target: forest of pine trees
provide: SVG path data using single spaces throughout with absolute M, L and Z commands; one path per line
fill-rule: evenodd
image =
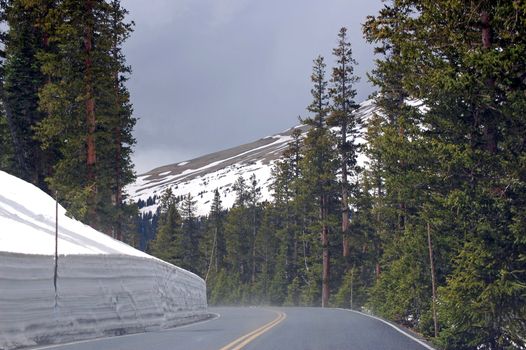
M 135 221 L 135 208 L 124 203 L 123 188 L 134 180 L 131 148 L 135 142 L 131 132 L 135 123 L 127 89 L 125 84 L 130 72 L 122 52 L 122 45 L 132 31 L 132 24 L 125 21 L 126 11 L 117 0 L 3 0 L 1 4 L 1 19 L 5 30 L 0 37 L 3 50 L 0 71 L 0 145 L 0 168 L 34 184 L 58 199 L 67 209 L 70 215 L 118 239 L 131 241 L 133 235 L 123 235 Z
M 379 88 L 374 98 L 378 110 L 367 120 L 359 120 L 356 115 L 354 62 L 346 28 L 340 30 L 333 54 L 334 66 L 328 73 L 324 56 L 313 60 L 311 102 L 302 123 L 310 127 L 304 136 L 297 130 L 282 157 L 273 167 L 272 202 L 259 201 L 258 179 L 238 177 L 235 185 L 236 201 L 230 210 L 223 209 L 218 191 L 207 217 L 195 219 L 195 226 L 188 226 L 191 198 L 176 199 L 168 192 L 179 213 L 176 220 L 167 205 L 162 204 L 157 238 L 150 243 L 150 251 L 160 256 L 170 247 L 169 261 L 186 266 L 206 279 L 210 304 L 250 304 L 336 306 L 368 311 L 411 328 L 432 339 L 438 347 L 446 349 L 507 349 L 526 342 L 526 120 L 526 59 L 526 7 L 519 2 L 393 1 L 374 16 L 368 17 L 363 27 L 366 39 L 375 46 L 379 57 L 369 78 Z M 369 163 L 361 169 L 357 164 L 357 153 L 367 154 Z M 185 237 L 200 253 L 194 255 L 177 247 L 186 246 Z M 367 141 L 362 145 L 356 141 L 360 136 Z

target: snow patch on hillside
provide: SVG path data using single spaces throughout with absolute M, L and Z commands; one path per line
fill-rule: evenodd
M 196 201 L 196 214 L 200 216 L 208 215 L 212 202 L 215 189 L 219 189 L 223 208 L 231 208 L 235 200 L 233 185 L 240 175 L 248 182 L 250 176 L 255 175 L 262 192 L 261 201 L 272 201 L 272 194 L 269 188 L 272 178 L 272 169 L 282 153 L 287 147 L 292 138 L 290 134 L 292 130 L 306 127 L 302 125 L 298 125 L 279 134 L 265 137 L 260 140 L 269 140 L 263 146 L 259 145 L 232 155 L 232 153 L 222 158 L 218 157 L 205 164 L 199 163 L 200 166 L 193 167 L 200 158 L 175 164 L 178 166 L 187 165 L 192 168 L 182 170 L 174 167 L 172 171 L 159 171 L 158 173 L 154 170 L 138 177 L 135 183 L 126 188 L 130 201 L 137 202 L 141 200 L 145 202 L 150 198 L 158 197 L 156 203 L 139 209 L 144 214 L 150 212 L 155 213 L 159 205 L 159 199 L 167 188 L 171 188 L 173 193 L 177 196 L 186 196 L 190 192 Z M 356 112 L 357 117 L 366 123 L 369 118 L 377 109 L 372 99 L 362 102 Z M 366 167 L 369 160 L 364 153 L 359 153 L 357 161 L 359 166 Z M 360 136 L 355 140 L 356 144 L 365 144 L 366 125 L 360 131 Z M 306 129 L 303 130 L 305 136 Z
M 134 184 L 128 186 L 127 191 L 130 195 L 132 200 L 136 202 L 141 199 L 145 201 L 155 196 L 160 197 L 167 188 L 171 188 L 175 196 L 187 196 L 190 192 L 196 201 L 196 214 L 203 217 L 209 213 L 215 189 L 218 189 L 221 195 L 222 205 L 225 209 L 234 206 L 235 196 L 232 186 L 240 175 L 248 182 L 251 175 L 255 175 L 262 193 L 262 200 L 271 200 L 271 195 L 268 188 L 271 180 L 271 172 L 275 161 L 264 162 L 260 160 L 252 162 L 243 162 L 230 165 L 216 171 L 207 173 L 205 171 L 238 158 L 241 158 L 255 152 L 268 149 L 270 153 L 283 151 L 291 140 L 290 136 L 279 135 L 271 137 L 275 140 L 270 143 L 226 158 L 215 161 L 198 168 L 185 170 L 179 174 L 165 176 L 163 172 L 157 175 L 162 179 L 152 179 L 150 174 L 139 176 Z M 141 209 L 141 213 L 155 212 L 159 204 L 159 200 L 155 204 Z M 201 173 L 206 173 L 201 176 L 194 176 Z
M 184 179 L 185 172 L 179 175 L 166 177 L 161 183 L 153 187 L 148 187 L 149 181 L 147 180 L 148 176 L 139 177 L 134 186 L 145 188 L 133 200 L 153 198 L 155 196 L 160 197 L 167 188 L 171 188 L 175 196 L 185 196 L 190 193 L 196 201 L 196 215 L 201 216 L 208 215 L 213 200 L 215 188 L 219 190 L 221 197 L 223 208 L 229 208 L 233 206 L 235 199 L 235 195 L 232 186 L 240 175 L 248 182 L 251 175 L 255 175 L 262 192 L 262 200 L 270 199 L 271 195 L 268 188 L 271 180 L 271 172 L 274 162 L 266 165 L 259 161 L 253 164 L 247 165 L 235 164 L 205 175 L 187 180 Z M 159 204 L 159 200 L 155 204 L 147 207 L 141 208 L 141 213 L 155 212 Z M 197 172 L 203 170 L 202 168 L 194 170 Z M 173 183 L 177 180 L 176 184 Z

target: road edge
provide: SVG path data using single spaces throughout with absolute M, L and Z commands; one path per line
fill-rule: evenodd
M 418 343 L 424 347 L 429 350 L 437 350 L 430 345 L 414 336 L 408 333 L 396 325 L 379 317 L 362 312 L 354 310 L 342 308 L 335 308 L 344 311 L 356 313 L 365 316 L 375 319 L 384 323 L 388 325 L 394 329 L 398 332 L 406 336 L 412 340 Z
M 178 325 L 166 328 L 162 328 L 155 330 L 146 330 L 137 332 L 133 332 L 119 335 L 109 335 L 100 337 L 78 340 L 69 342 L 49 344 L 42 345 L 38 345 L 23 347 L 15 348 L 18 350 L 46 350 L 60 347 L 70 345 L 94 342 L 106 339 L 115 338 L 121 338 L 139 336 L 146 333 L 167 332 L 176 330 L 192 326 L 196 324 L 206 323 L 217 319 L 221 317 L 219 313 L 208 312 L 202 315 L 203 316 L 198 319 Z

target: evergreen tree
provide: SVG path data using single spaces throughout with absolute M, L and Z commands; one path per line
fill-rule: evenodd
M 256 287 L 260 304 L 269 304 L 274 298 L 271 293 L 272 289 L 273 277 L 278 273 L 280 261 L 277 260 L 279 248 L 279 243 L 277 237 L 277 231 L 280 224 L 276 208 L 271 204 L 264 204 L 262 208 L 262 217 L 258 232 L 257 247 L 258 256 L 261 260 L 260 265 L 261 270 L 257 277 L 258 279 Z
M 273 172 L 273 181 L 270 187 L 273 192 L 274 201 L 272 210 L 276 223 L 276 237 L 281 245 L 279 259 L 285 259 L 279 262 L 281 268 L 285 270 L 286 283 L 290 283 L 301 273 L 305 274 L 305 272 L 300 272 L 301 261 L 300 263 L 300 251 L 302 242 L 300 238 L 306 228 L 302 225 L 307 214 L 304 208 L 300 195 L 302 176 L 300 167 L 300 163 L 303 158 L 302 151 L 302 145 L 301 130 L 295 129 L 292 133 L 292 138 L 280 161 L 276 162 Z
M 109 127 L 113 134 L 113 141 L 112 150 L 108 152 L 109 158 L 106 163 L 113 165 L 112 199 L 114 206 L 111 215 L 113 220 L 112 225 L 115 239 L 123 240 L 124 230 L 129 212 L 134 210 L 126 203 L 123 188 L 135 180 L 135 175 L 133 171 L 133 164 L 131 159 L 132 147 L 136 142 L 132 134 L 137 119 L 132 116 L 133 109 L 130 100 L 130 95 L 125 84 L 132 69 L 127 65 L 122 49 L 123 44 L 129 37 L 133 29 L 134 22 L 128 23 L 124 21 L 128 11 L 121 6 L 120 0 L 111 0 L 109 4 L 110 34 L 112 38 L 110 56 L 111 69 L 113 73 L 114 107 Z M 113 162 L 110 156 L 113 155 Z
M 182 228 L 182 233 L 176 243 L 176 254 L 178 258 L 178 262 L 177 265 L 183 268 L 197 273 L 200 269 L 199 262 L 199 233 L 198 220 L 195 215 L 196 202 L 190 193 L 184 197 L 181 204 Z
M 249 200 L 248 185 L 247 187 L 246 181 L 243 176 L 240 175 L 236 180 L 236 181 L 233 186 L 233 190 L 236 192 L 235 206 L 245 206 Z
M 251 241 L 252 248 L 251 249 L 251 253 L 252 257 L 251 262 L 251 282 L 253 285 L 256 281 L 256 272 L 257 268 L 256 255 L 256 239 L 258 230 L 260 213 L 259 215 L 258 201 L 259 201 L 261 197 L 261 190 L 258 184 L 255 174 L 252 174 L 249 180 L 250 183 L 247 196 L 251 219 L 252 232 Z
M 204 251 L 205 261 L 207 265 L 207 269 L 205 277 L 205 282 L 213 269 L 214 273 L 218 274 L 220 267 L 224 267 L 224 261 L 226 253 L 226 244 L 224 234 L 224 215 L 222 207 L 220 194 L 218 189 L 215 189 L 213 200 L 208 217 L 208 228 L 207 233 L 203 240 L 202 247 L 202 251 Z
M 317 223 L 319 227 L 322 250 L 322 297 L 321 301 L 322 307 L 328 306 L 330 290 L 330 261 L 329 250 L 330 246 L 329 237 L 329 213 L 334 187 L 335 163 L 332 145 L 334 144 L 326 124 L 326 120 L 328 113 L 328 105 L 327 82 L 325 78 L 325 65 L 323 57 L 319 56 L 314 60 L 313 71 L 311 78 L 313 85 L 311 92 L 313 99 L 307 110 L 314 115 L 304 120 L 305 124 L 311 126 L 304 141 L 305 149 L 302 162 L 303 188 L 308 197 L 314 200 L 317 204 L 318 218 Z
M 225 238 L 227 242 L 227 260 L 231 270 L 239 276 L 241 283 L 247 283 L 251 280 L 252 242 L 253 230 L 252 217 L 248 206 L 249 194 L 248 187 L 243 177 L 241 175 L 233 186 L 236 193 L 236 199 L 233 207 L 229 212 L 225 224 Z
M 337 65 L 333 68 L 329 93 L 332 101 L 330 116 L 327 121 L 328 125 L 337 127 L 336 136 L 338 144 L 340 163 L 339 169 L 341 178 L 341 212 L 342 218 L 341 223 L 343 251 L 343 257 L 349 256 L 349 226 L 350 222 L 349 207 L 349 196 L 353 186 L 349 182 L 349 176 L 356 176 L 357 168 L 356 162 L 357 156 L 357 150 L 356 139 L 358 135 L 358 130 L 360 122 L 353 112 L 359 107 L 355 102 L 356 91 L 352 86 L 359 80 L 354 74 L 354 68 L 353 66 L 357 64 L 352 55 L 351 45 L 347 38 L 347 29 L 343 26 L 338 33 L 338 46 L 333 50 L 333 54 L 336 59 Z
M 177 208 L 177 201 L 170 188 L 168 188 L 163 194 L 160 204 L 160 218 L 159 227 L 155 239 L 151 241 L 149 246 L 150 248 L 149 252 L 153 255 L 165 261 L 176 264 L 180 261 L 176 250 L 176 245 L 178 238 L 182 235 L 181 230 L 181 224 L 182 220 Z
M 121 45 L 131 31 L 130 25 L 123 22 L 126 11 L 121 8 L 118 1 L 107 2 L 100 0 L 72 1 L 67 0 L 57 3 L 53 11 L 49 11 L 45 18 L 46 28 L 50 28 L 48 42 L 56 50 L 39 52 L 38 58 L 47 81 L 39 93 L 39 108 L 48 115 L 36 127 L 38 139 L 46 149 L 54 146 L 58 151 L 58 159 L 48 180 L 51 188 L 58 191 L 59 196 L 72 215 L 118 238 L 122 236 L 121 222 L 125 209 L 122 205 L 122 187 L 133 180 L 130 156 L 130 148 L 134 142 L 131 131 L 135 121 L 132 117 L 128 94 L 124 85 L 129 68 L 125 66 Z
M 38 109 L 39 101 L 38 93 L 48 78 L 43 74 L 41 64 L 37 59 L 37 55 L 40 51 L 51 50 L 47 39 L 47 35 L 43 22 L 44 16 L 53 6 L 53 1 L 41 1 L 34 7 L 26 0 L 13 0 L 4 4 L 5 18 L 9 28 L 5 36 L 5 60 L 3 66 L 3 86 L 0 90 L 0 96 L 2 100 L 13 149 L 13 156 L 15 163 L 14 174 L 25 180 L 30 182 L 47 191 L 47 186 L 44 180 L 49 174 L 54 161 L 54 152 L 51 147 L 46 151 L 41 150 L 41 144 L 35 137 L 34 126 L 45 118 L 45 114 Z

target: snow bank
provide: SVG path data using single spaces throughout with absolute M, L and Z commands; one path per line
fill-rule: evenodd
M 65 209 L 59 208 L 59 252 L 56 291 L 54 281 L 54 248 L 55 202 L 38 188 L 0 171 L 0 349 L 9 349 L 21 346 L 52 343 L 165 328 L 204 317 L 206 313 L 206 291 L 204 281 L 194 274 L 150 256 L 65 216 Z

